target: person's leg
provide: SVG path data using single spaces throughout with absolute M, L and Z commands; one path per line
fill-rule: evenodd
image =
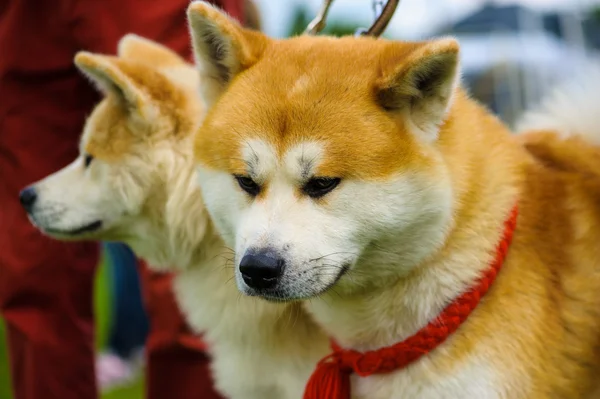
M 97 245 L 92 243 L 67 244 L 46 238 L 32 226 L 19 202 L 18 194 L 23 187 L 57 170 L 73 160 L 77 154 L 78 137 L 86 114 L 98 97 L 73 67 L 68 38 L 63 30 L 66 25 L 62 8 L 50 3 L 31 7 L 29 1 L 9 0 L 0 9 L 0 90 L 2 97 L 0 104 L 0 311 L 7 327 L 12 380 L 16 399 L 92 399 L 96 397 L 94 365 L 94 335 L 92 290 L 97 260 Z
M 110 274 L 112 282 L 113 303 L 112 322 L 107 344 L 108 350 L 124 359 L 128 359 L 145 344 L 149 328 L 147 315 L 143 304 L 140 283 L 140 278 L 137 267 L 137 259 L 131 250 L 124 244 L 111 242 L 104 245 L 110 264 Z
M 7 144 L 4 136 L 0 148 L 0 247 L 0 310 L 7 326 L 13 385 L 17 399 L 54 398 L 58 399 L 93 398 L 96 393 L 94 370 L 94 332 L 92 302 L 92 292 L 94 273 L 97 262 L 97 244 L 66 244 L 51 240 L 41 235 L 28 221 L 18 201 L 19 189 L 45 174 L 64 165 L 56 159 L 56 167 L 49 167 L 48 162 L 34 163 L 35 157 L 29 157 L 37 151 L 29 146 L 26 155 L 16 150 L 18 143 Z M 42 135 L 45 128 L 32 120 L 24 124 L 20 118 L 5 118 L 0 124 L 0 130 L 6 135 L 16 132 L 35 131 Z
M 178 399 L 224 399 L 221 395 L 215 391 L 210 369 L 210 361 L 203 351 L 191 350 L 183 346 L 175 346 L 160 348 L 156 347 L 147 353 L 147 377 L 152 381 L 145 396 L 149 399 L 164 399 L 172 395 Z
M 106 346 L 96 358 L 96 373 L 100 391 L 102 392 L 133 383 L 143 366 L 142 355 L 148 332 L 148 321 L 144 306 L 142 302 L 141 291 L 136 257 L 129 247 L 124 244 L 116 242 L 109 242 L 104 244 L 104 249 L 108 260 L 107 264 L 112 311 L 108 337 Z
M 17 399 L 43 399 L 94 398 L 96 394 L 94 370 L 94 332 L 92 298 L 93 279 L 97 261 L 97 244 L 88 243 L 68 244 L 46 238 L 31 225 L 19 203 L 18 194 L 20 189 L 41 177 L 58 169 L 74 158 L 74 152 L 56 146 L 59 141 L 45 141 L 44 136 L 48 127 L 32 108 L 23 114 L 6 116 L 0 123 L 0 254 L 0 310 L 7 326 L 13 384 Z M 71 145 L 76 151 L 76 135 L 71 135 Z M 67 140 L 69 125 L 60 130 Z M 48 155 L 50 148 L 58 149 L 58 154 Z

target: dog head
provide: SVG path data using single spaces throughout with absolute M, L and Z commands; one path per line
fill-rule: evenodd
M 205 2 L 191 3 L 188 12 L 198 68 L 204 84 L 201 93 L 208 112 L 195 143 L 199 180 L 209 212 L 226 241 L 237 251 L 237 282 L 242 292 L 280 301 L 315 297 L 333 288 L 354 291 L 408 272 L 442 244 L 452 221 L 452 194 L 449 174 L 438 148 L 444 144 L 438 133 L 447 120 L 458 79 L 458 43 L 451 39 L 411 43 L 359 38 L 300 37 L 275 41 L 259 33 L 246 30 Z
M 85 124 L 81 140 L 79 157 L 63 169 L 24 189 L 21 193 L 21 200 L 33 223 L 44 233 L 59 239 L 116 239 L 128 241 L 133 238 L 147 236 L 155 225 L 165 218 L 171 202 L 176 202 L 167 188 L 171 185 L 181 184 L 173 193 L 190 193 L 185 177 L 194 178 L 191 141 L 202 114 L 200 103 L 197 97 L 198 76 L 194 69 L 172 51 L 158 44 L 134 35 L 126 35 L 119 44 L 118 57 L 80 52 L 75 58 L 75 65 L 104 93 L 104 98 L 94 109 Z

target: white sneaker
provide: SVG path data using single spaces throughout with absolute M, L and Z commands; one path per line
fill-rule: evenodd
M 96 375 L 99 388 L 103 393 L 114 389 L 132 384 L 136 381 L 138 368 L 134 363 L 122 358 L 115 354 L 111 353 L 100 353 L 96 360 Z

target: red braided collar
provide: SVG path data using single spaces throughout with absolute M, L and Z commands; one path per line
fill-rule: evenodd
M 491 266 L 480 279 L 477 285 L 457 298 L 442 311 L 439 316 L 411 337 L 392 346 L 364 353 L 343 349 L 332 342 L 333 353 L 320 361 L 308 382 L 304 395 L 304 399 L 350 399 L 350 374 L 355 373 L 363 378 L 373 374 L 381 374 L 401 369 L 413 362 L 442 344 L 467 318 L 476 307 L 494 281 L 506 257 L 515 229 L 519 209 L 515 206 L 510 216 L 505 222 L 503 237 L 496 249 L 496 256 Z

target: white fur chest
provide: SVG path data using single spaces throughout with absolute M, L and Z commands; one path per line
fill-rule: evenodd
M 391 374 L 374 376 L 363 378 L 356 376 L 352 376 L 352 399 L 458 399 L 466 398 L 489 399 L 496 399 L 508 397 L 503 390 L 499 375 L 490 362 L 478 357 L 469 357 L 465 362 L 457 363 L 454 368 L 446 373 L 440 373 L 428 359 L 424 359 L 404 370 Z
M 261 299 L 242 296 L 238 291 L 232 278 L 233 270 L 223 266 L 223 261 L 217 257 L 215 261 L 187 269 L 179 274 L 175 281 L 175 292 L 180 305 L 189 323 L 195 330 L 204 334 L 204 338 L 209 345 L 213 356 L 212 367 L 217 389 L 231 399 L 300 399 L 306 383 L 316 364 L 329 351 L 329 340 L 316 327 L 308 328 L 304 319 L 307 315 L 292 313 L 287 305 L 269 303 Z

